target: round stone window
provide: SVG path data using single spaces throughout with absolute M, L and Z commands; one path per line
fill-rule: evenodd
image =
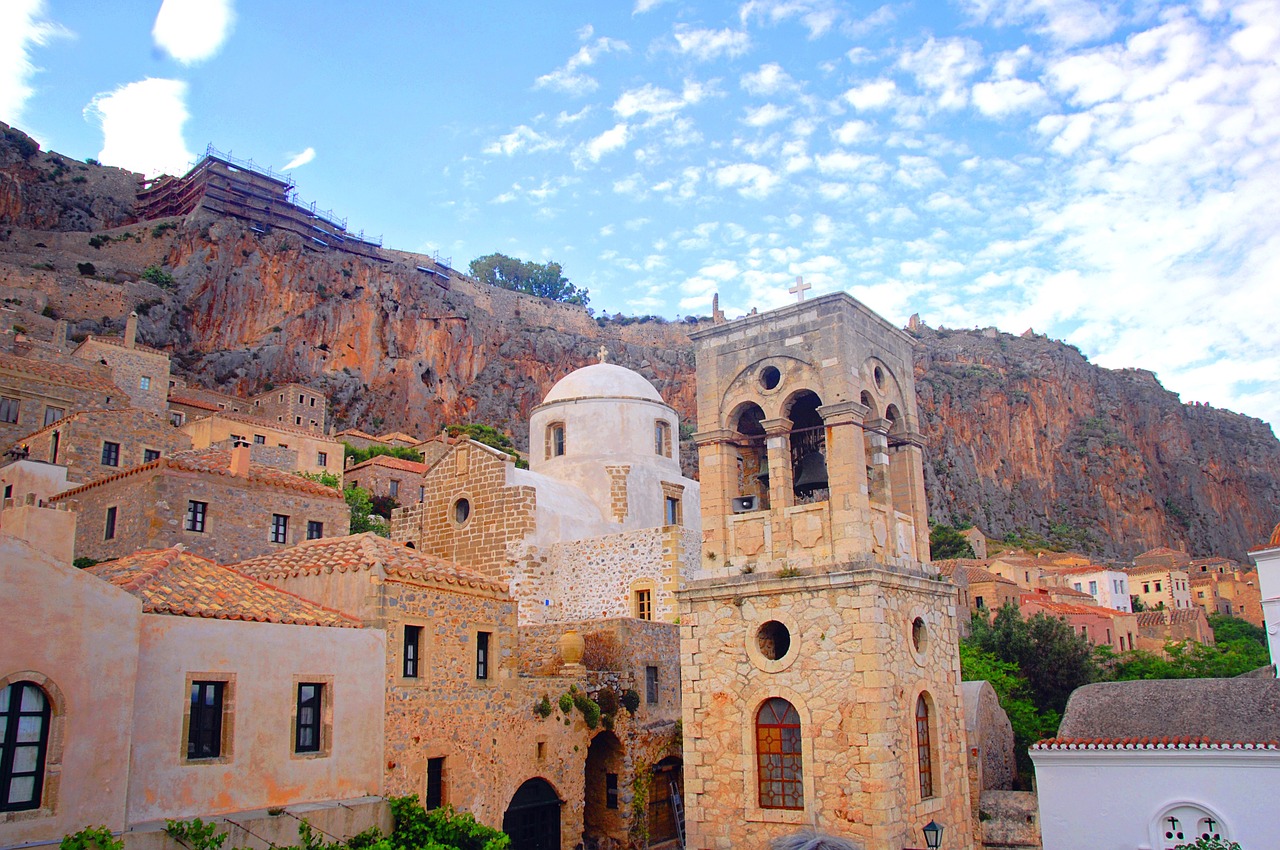
M 789 651 L 791 644 L 791 637 L 789 629 L 782 623 L 776 620 L 770 620 L 759 627 L 756 634 L 756 642 L 760 652 L 767 660 L 774 661 L 782 659 Z
M 460 498 L 453 504 L 453 519 L 459 525 L 463 525 L 468 521 L 471 511 L 471 506 L 469 500 L 465 498 Z
M 770 390 L 774 389 L 779 385 L 781 377 L 779 369 L 774 366 L 765 366 L 760 373 L 760 384 L 766 390 Z
M 916 653 L 922 654 L 927 650 L 929 637 L 926 625 L 922 618 L 916 617 L 912 623 L 911 628 L 911 639 L 913 648 Z
M 874 367 L 873 374 L 874 381 L 877 388 L 883 389 L 884 383 L 884 374 L 882 368 L 878 365 Z

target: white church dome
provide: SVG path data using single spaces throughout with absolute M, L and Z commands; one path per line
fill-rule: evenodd
M 663 400 L 651 383 L 638 373 L 624 367 L 608 363 L 596 363 L 576 370 L 558 381 L 543 399 L 543 404 L 586 398 L 628 398 L 649 400 L 662 404 Z

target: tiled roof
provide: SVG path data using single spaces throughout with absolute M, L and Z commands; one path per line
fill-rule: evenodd
M 1054 569 L 1053 572 L 1058 575 L 1081 575 L 1106 571 L 1121 572 L 1120 568 L 1111 566 L 1099 565 L 1086 565 L 1084 566 L 1066 567 Z
M 377 442 L 382 440 L 381 438 L 358 429 L 345 429 L 337 433 L 334 437 L 350 436 Z
M 259 417 L 248 414 L 230 411 L 223 409 L 218 409 L 209 417 L 203 417 L 197 421 L 202 421 L 208 418 L 219 417 L 249 425 L 254 425 L 279 431 L 287 432 L 314 439 L 321 438 L 337 442 L 326 435 L 317 434 L 317 432 L 287 424 L 273 421 L 265 417 Z
M 163 417 L 150 411 L 137 408 L 129 407 L 112 409 L 88 409 L 76 411 L 61 418 L 21 438 L 16 442 L 24 442 L 47 432 L 63 427 L 70 422 L 79 421 L 95 414 L 124 415 L 130 417 L 146 416 L 163 421 Z
M 230 620 L 351 628 L 361 627 L 358 620 L 340 612 L 312 602 L 207 559 L 183 551 L 180 545 L 168 549 L 139 552 L 117 560 L 94 565 L 85 570 L 142 599 L 144 612 Z
M 943 575 L 950 577 L 957 577 L 962 581 L 968 584 L 991 582 L 1017 587 L 1016 583 L 979 566 L 973 566 L 968 563 L 968 559 L 962 561 L 956 560 L 942 569 Z M 972 563 L 984 563 L 979 560 Z
M 1275 740 L 1261 741 L 1218 741 L 1203 737 L 1184 736 L 1176 737 L 1148 737 L 1110 738 L 1057 738 L 1042 740 L 1032 745 L 1031 749 L 1040 750 L 1179 750 L 1205 749 L 1214 750 L 1228 749 L 1245 750 L 1280 750 L 1280 741 Z
M 217 405 L 194 397 L 171 393 L 168 397 L 168 402 L 185 406 L 214 411 L 222 410 Z
M 1162 609 L 1151 611 L 1144 611 L 1135 613 L 1139 627 L 1145 626 L 1149 627 L 1166 625 L 1166 616 L 1169 624 L 1180 624 L 1195 621 L 1203 618 L 1203 610 L 1197 606 L 1189 608 Z
M 1164 574 L 1174 571 L 1188 572 L 1186 564 L 1153 564 L 1152 565 L 1142 566 L 1135 565 L 1126 569 L 1126 571 L 1129 575 Z
M 427 468 L 427 464 L 385 455 L 377 455 L 346 470 L 346 474 L 368 467 L 377 466 L 400 470 L 417 474 L 423 474 Z
M 1083 599 L 1093 599 L 1092 595 L 1083 591 L 1078 591 L 1070 587 L 1056 587 L 1050 589 L 1049 592 L 1054 595 L 1059 595 L 1072 596 Z
M 414 444 L 421 442 L 419 438 L 400 432 L 389 432 L 376 438 L 385 442 L 394 440 L 398 440 Z
M 150 354 L 156 354 L 168 356 L 168 352 L 135 342 L 133 346 L 127 346 L 124 341 L 123 337 L 108 337 L 96 335 L 88 335 L 77 347 L 74 351 L 77 351 L 86 344 L 92 342 L 96 342 L 110 345 L 121 348 L 139 351 Z
M 265 580 L 309 574 L 355 572 L 381 569 L 385 574 L 450 586 L 502 593 L 508 592 L 506 585 L 442 559 L 415 550 L 367 531 L 361 534 L 306 541 L 288 549 L 248 560 L 235 565 L 237 569 Z
M 93 369 L 88 369 L 65 362 L 48 361 L 21 357 L 6 353 L 0 353 L 0 369 L 23 372 L 32 378 L 45 383 L 91 390 L 105 394 L 125 396 L 123 391 L 109 379 Z
M 1022 602 L 1034 604 L 1044 609 L 1049 613 L 1067 615 L 1113 616 L 1128 613 L 1118 611 L 1099 605 L 1086 605 L 1053 601 L 1041 597 L 1023 596 Z
M 1185 556 L 1187 553 L 1167 547 L 1157 547 L 1144 552 L 1136 557 L 1150 557 Z
M 51 502 L 71 498 L 84 491 L 131 476 L 158 469 L 172 469 L 176 471 L 204 473 L 230 477 L 231 449 L 208 448 L 180 452 L 106 476 L 99 478 L 50 498 Z M 307 478 L 251 461 L 246 481 L 283 489 L 294 490 L 307 495 L 336 499 L 345 498 L 338 490 Z

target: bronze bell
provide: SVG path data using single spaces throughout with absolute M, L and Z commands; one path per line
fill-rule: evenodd
M 797 472 L 793 486 L 796 493 L 807 493 L 819 489 L 828 488 L 828 474 L 824 454 L 815 451 L 803 456 L 797 468 Z

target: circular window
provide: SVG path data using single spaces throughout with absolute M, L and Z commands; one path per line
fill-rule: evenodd
M 460 498 L 453 504 L 453 516 L 456 523 L 460 525 L 465 524 L 469 518 L 471 511 L 471 507 L 468 499 L 464 498 Z
M 776 661 L 786 656 L 790 648 L 791 640 L 789 629 L 782 623 L 774 619 L 761 625 L 757 631 L 756 636 L 757 645 L 762 655 L 768 660 Z
M 928 634 L 926 625 L 922 618 L 918 617 L 914 619 L 911 628 L 911 639 L 914 650 L 918 653 L 923 653 L 927 649 L 928 643 Z
M 884 374 L 882 369 L 880 366 L 876 366 L 873 371 L 873 377 L 877 388 L 883 389 L 884 383 Z
M 775 389 L 779 385 L 781 377 L 779 369 L 774 366 L 765 366 L 760 373 L 760 382 L 762 387 L 767 390 Z

